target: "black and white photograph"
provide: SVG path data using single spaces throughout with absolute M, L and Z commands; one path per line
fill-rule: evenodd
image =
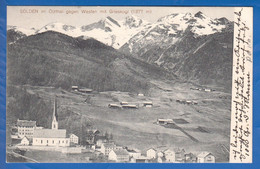
M 204 163 L 250 162 L 252 154 L 251 146 L 252 119 L 250 115 L 252 100 L 250 84 L 252 84 L 252 40 L 252 27 L 250 23 L 252 12 L 251 8 L 219 7 L 158 7 L 102 6 L 8 6 L 7 10 L 6 107 L 6 161 L 12 163 Z M 250 21 L 243 21 L 244 17 Z

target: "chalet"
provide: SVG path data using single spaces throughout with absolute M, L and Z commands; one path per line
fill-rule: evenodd
M 33 137 L 34 131 L 36 127 L 36 121 L 20 120 L 18 118 L 17 123 L 18 137 L 21 138 L 25 137 L 25 135 L 28 139 L 32 139 Z
M 152 148 L 151 148 L 146 151 L 146 155 L 148 159 L 155 159 L 156 157 L 156 150 Z
M 157 119 L 157 124 L 172 124 L 173 123 L 173 119 Z
M 76 134 L 71 134 L 69 135 L 70 141 L 70 143 L 77 144 L 79 143 L 79 139 L 78 136 L 74 135 Z
M 21 145 L 29 145 L 30 143 L 29 139 L 25 136 L 24 136 L 21 141 Z
M 138 109 L 138 106 L 137 105 L 133 105 L 127 104 L 129 105 L 122 105 L 122 108 L 127 109 Z
M 169 163 L 171 163 L 175 162 L 175 152 L 172 150 L 170 149 L 168 149 L 164 151 L 165 158 L 166 160 L 165 161 Z
M 215 157 L 212 153 L 206 152 L 201 152 L 197 157 L 197 162 L 200 163 L 215 163 Z
M 110 151 L 114 150 L 116 147 L 117 146 L 113 143 L 103 143 L 100 148 L 100 152 L 107 156 L 109 155 Z
M 129 156 L 128 152 L 124 149 L 119 149 L 121 150 L 112 150 L 109 152 L 108 159 L 113 161 L 120 162 L 128 162 L 129 160 Z
M 185 150 L 184 149 L 180 149 L 178 148 L 174 150 L 175 154 L 175 161 L 180 162 L 184 162 L 184 158 Z
M 122 107 L 120 105 L 114 104 L 108 104 L 109 109 L 110 108 L 119 109 Z
M 196 163 L 197 161 L 197 157 L 192 153 L 188 153 L 190 154 L 185 154 L 184 157 L 184 162 L 187 163 Z
M 211 89 L 204 89 L 205 92 L 211 92 Z
M 90 93 L 94 90 L 86 88 L 85 88 L 83 89 L 78 89 L 79 92 L 86 93 Z
M 120 105 L 128 105 L 128 102 L 122 101 L 121 103 L 120 101 Z
M 189 100 L 188 101 L 187 99 L 186 104 L 192 104 L 193 102 Z
M 73 86 L 70 88 L 74 91 L 79 91 L 79 87 L 77 86 Z
M 153 105 L 153 103 L 151 102 L 144 102 L 143 105 L 145 107 L 152 107 Z

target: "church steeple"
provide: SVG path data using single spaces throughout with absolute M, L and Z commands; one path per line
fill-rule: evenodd
M 54 107 L 52 121 L 52 129 L 58 129 L 58 121 L 57 106 L 57 100 L 55 95 L 54 102 Z

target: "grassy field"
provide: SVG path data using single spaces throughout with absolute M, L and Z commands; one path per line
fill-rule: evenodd
M 137 148 L 143 151 L 152 147 L 154 148 L 163 146 L 167 148 L 174 148 L 178 147 L 183 148 L 188 152 L 209 151 L 216 155 L 217 161 L 222 162 L 228 161 L 228 157 L 227 152 L 223 150 L 223 145 L 229 148 L 230 116 L 231 95 L 218 90 L 212 92 L 208 92 L 193 90 L 189 90 L 194 85 L 187 83 L 173 83 L 169 82 L 153 81 L 154 86 L 147 95 L 141 97 L 134 93 L 115 91 L 110 91 L 91 94 L 86 94 L 48 87 L 30 86 L 26 86 L 28 92 L 33 94 L 37 93 L 42 98 L 46 100 L 50 100 L 57 94 L 59 105 L 59 110 L 67 107 L 75 113 L 81 114 L 87 117 L 93 123 L 95 127 L 104 132 L 112 133 L 115 142 L 119 145 Z M 191 139 L 179 129 L 166 128 L 155 123 L 158 118 L 162 118 L 181 119 L 186 121 L 186 123 L 178 125 L 181 129 L 199 141 L 197 142 Z M 119 104 L 122 100 L 131 103 L 140 105 L 138 109 L 110 109 L 107 104 L 114 103 Z M 181 104 L 175 101 L 178 99 L 187 100 L 192 100 L 199 103 L 196 105 Z M 153 101 L 153 107 L 149 108 L 143 107 L 142 104 L 145 101 Z

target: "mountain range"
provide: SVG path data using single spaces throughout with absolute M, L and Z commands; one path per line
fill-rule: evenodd
M 135 16 L 129 16 L 121 20 L 116 20 L 110 17 L 107 17 L 91 24 L 78 27 L 57 22 L 48 24 L 39 29 L 24 29 L 12 26 L 8 26 L 7 39 L 9 46 L 8 55 L 17 57 L 24 54 L 29 57 L 33 57 L 32 53 L 37 51 L 38 59 L 45 58 L 47 63 L 54 59 L 60 62 L 57 67 L 62 67 L 63 61 L 67 65 L 68 60 L 62 57 L 69 57 L 69 60 L 76 60 L 84 58 L 86 63 L 89 62 L 89 67 L 81 65 L 90 73 L 93 68 L 92 62 L 99 65 L 95 68 L 103 69 L 99 76 L 110 71 L 113 76 L 111 65 L 120 75 L 113 77 L 118 81 L 111 84 L 121 83 L 120 79 L 124 79 L 127 73 L 129 77 L 134 76 L 134 83 L 132 89 L 140 83 L 145 84 L 141 89 L 146 88 L 148 76 L 144 76 L 136 70 L 148 73 L 160 71 L 154 75 L 164 74 L 163 78 L 168 77 L 172 78 L 177 76 L 184 80 L 195 82 L 201 85 L 211 85 L 227 89 L 231 89 L 232 65 L 233 29 L 233 23 L 225 18 L 212 19 L 201 12 L 195 14 L 187 13 L 176 13 L 159 18 L 156 22 L 151 23 Z M 93 87 L 98 83 L 94 81 L 92 85 L 85 84 L 83 75 L 75 80 L 73 75 L 78 76 L 70 72 L 66 77 L 73 78 L 74 82 L 82 80 L 85 86 Z M 65 74 L 62 79 L 62 72 L 59 72 L 58 78 L 65 80 Z M 100 90 L 108 90 L 104 85 Z M 122 89 L 114 86 L 110 89 Z M 50 83 L 51 78 L 43 84 Z M 34 59 L 28 59 L 29 64 Z M 46 64 L 47 67 L 56 62 L 50 64 Z M 60 59 L 58 55 L 63 55 Z M 57 69 L 53 66 L 51 69 Z M 77 63 L 75 66 L 80 67 Z M 103 78 L 109 79 L 107 76 Z
M 48 31 L 53 31 L 62 33 L 72 37 L 81 37 L 84 39 L 93 38 L 109 46 L 111 46 L 117 49 L 127 42 L 131 37 L 137 33 L 146 26 L 146 25 L 150 23 L 135 16 L 129 16 L 123 19 L 124 20 L 117 21 L 112 18 L 108 16 L 104 19 L 102 19 L 97 22 L 88 25 L 84 25 L 80 27 L 73 26 L 58 22 L 50 23 L 46 25 L 39 29 L 33 29 L 35 28 L 30 29 L 18 28 L 13 26 L 9 26 L 8 30 L 13 30 L 27 36 L 45 32 Z

